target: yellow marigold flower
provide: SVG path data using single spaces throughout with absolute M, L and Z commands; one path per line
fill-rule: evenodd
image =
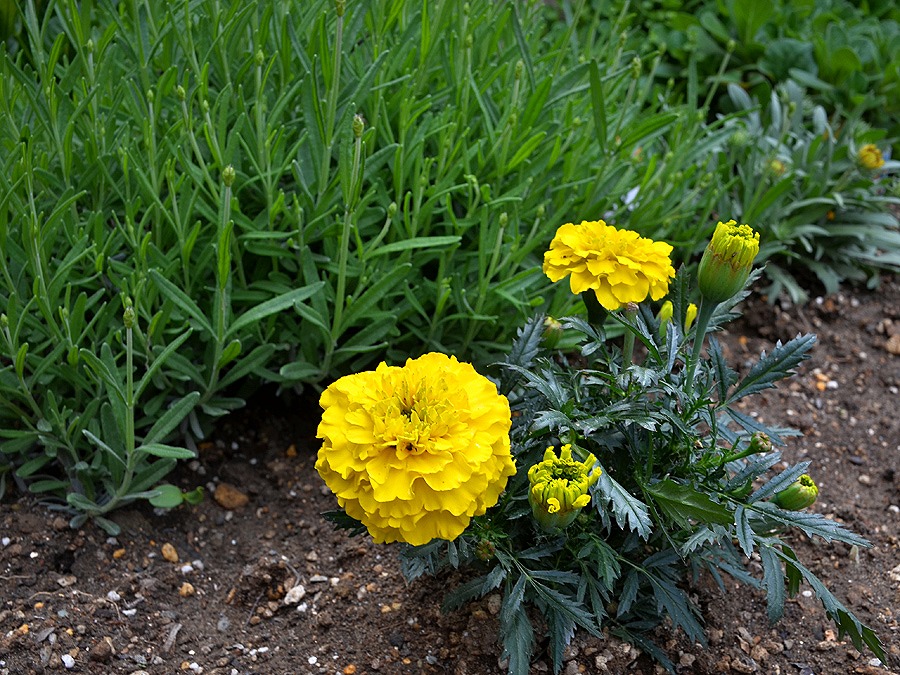
M 320 403 L 324 411 L 316 436 L 323 440 L 315 467 L 348 515 L 362 522 L 377 543 L 401 541 L 420 546 L 436 538 L 453 540 L 464 531 L 473 516 L 480 515 L 497 502 L 515 468 L 510 452 L 510 410 L 508 400 L 497 392 L 495 385 L 466 363 L 439 353 L 430 353 L 409 361 L 401 368 L 382 363 L 374 370 L 341 377 L 322 393 Z
M 716 303 L 729 299 L 741 290 L 748 277 L 754 260 L 759 251 L 759 234 L 746 224 L 738 225 L 733 219 L 725 223 L 719 222 L 701 260 L 698 270 L 698 285 L 702 295 L 709 300 Z
M 875 170 L 881 168 L 885 163 L 881 150 L 874 144 L 866 144 L 859 149 L 858 158 L 860 165 L 869 170 Z
M 672 247 L 667 243 L 640 237 L 638 233 L 609 226 L 602 221 L 584 221 L 578 225 L 570 223 L 560 226 L 544 258 L 543 271 L 554 283 L 570 275 L 570 288 L 575 295 L 593 289 L 600 304 L 607 310 L 616 310 L 630 302 L 638 303 L 650 296 L 654 301 L 664 297 L 668 290 L 669 280 L 676 275 L 670 259 Z
M 596 462 L 594 455 L 590 453 L 584 462 L 578 462 L 572 459 L 571 444 L 565 444 L 560 449 L 560 456 L 557 457 L 552 446 L 546 449 L 543 460 L 529 469 L 528 476 L 530 485 L 529 500 L 535 520 L 547 532 L 558 532 L 568 526 L 577 516 L 580 510 L 590 502 L 589 488 L 597 482 L 601 473 L 600 467 L 593 468 Z

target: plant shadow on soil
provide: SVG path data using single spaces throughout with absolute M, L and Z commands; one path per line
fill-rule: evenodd
M 70 531 L 65 518 L 19 493 L 7 497 L 0 513 L 0 675 L 23 675 L 48 671 L 84 673 L 332 674 L 441 673 L 488 675 L 504 673 L 497 627 L 499 597 L 495 594 L 446 615 L 439 609 L 444 593 L 465 578 L 459 573 L 405 583 L 395 547 L 375 546 L 365 537 L 348 537 L 320 516 L 337 505 L 314 471 L 318 409 L 314 398 L 295 399 L 290 407 L 269 394 L 227 419 L 200 449 L 199 459 L 180 468 L 172 480 L 186 489 L 207 485 L 207 497 L 200 505 L 158 514 L 148 507 L 119 511 L 114 517 L 124 531 L 114 539 L 92 525 Z M 796 377 L 750 401 L 767 424 L 796 427 L 805 436 L 788 440 L 784 455 L 792 461 L 810 459 L 821 496 L 814 509 L 840 521 L 872 542 L 872 548 L 859 551 L 795 534 L 791 540 L 799 556 L 857 617 L 876 631 L 892 659 L 886 668 L 840 638 L 815 597 L 803 592 L 787 603 L 784 620 L 768 625 L 763 594 L 726 579 L 726 593 L 705 577 L 694 584 L 694 597 L 703 609 L 710 641 L 707 647 L 688 643 L 681 634 L 659 630 L 656 637 L 681 673 L 883 673 L 900 671 L 900 556 L 897 539 L 900 532 L 900 304 L 900 278 L 887 278 L 877 292 L 851 290 L 797 307 L 753 301 L 742 307 L 745 315 L 720 337 L 732 367 L 744 373 L 760 351 L 805 331 L 818 334 L 818 343 Z M 612 637 L 596 639 L 579 632 L 566 655 L 563 673 L 654 673 L 658 669 L 644 654 Z M 532 673 L 551 672 L 544 643 L 538 641 Z M 758 561 L 747 566 L 759 577 Z

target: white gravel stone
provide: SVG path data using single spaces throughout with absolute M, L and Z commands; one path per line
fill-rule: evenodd
M 301 583 L 288 590 L 283 600 L 285 605 L 291 605 L 299 603 L 302 598 L 306 595 L 306 589 Z
M 66 669 L 72 669 L 75 665 L 75 659 L 71 655 L 67 654 L 61 655 L 61 660 L 63 664 Z
M 116 590 L 111 590 L 106 595 L 107 599 L 112 602 L 117 602 L 121 600 L 121 597 Z

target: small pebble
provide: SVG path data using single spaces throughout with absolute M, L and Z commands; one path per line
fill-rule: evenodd
M 122 611 L 122 614 L 128 617 L 132 617 L 136 615 L 137 611 L 136 609 L 127 609 Z
M 860 474 L 857 479 L 860 484 L 867 485 L 867 486 L 871 484 L 871 477 L 866 474 Z
M 166 543 L 162 545 L 161 551 L 162 555 L 165 560 L 172 563 L 177 563 L 179 559 L 178 554 L 174 546 L 170 543 Z
M 297 604 L 306 594 L 305 588 L 301 583 L 288 590 L 283 600 L 284 604 L 287 605 Z
M 75 660 L 70 654 L 64 654 L 60 656 L 62 663 L 66 669 L 72 669 L 75 665 Z
M 4 547 L 8 547 L 11 542 L 11 541 L 10 537 L 2 537 L 4 538 L 0 539 L 0 544 Z
M 121 600 L 121 596 L 114 590 L 112 590 L 107 593 L 107 599 L 112 602 L 117 602 Z
M 182 597 L 189 597 L 195 595 L 196 591 L 193 585 L 188 582 L 184 582 L 181 586 L 179 590 L 179 595 Z

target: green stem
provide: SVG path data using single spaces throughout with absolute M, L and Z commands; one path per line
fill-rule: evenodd
M 598 332 L 602 333 L 604 324 L 608 314 L 607 310 L 601 306 L 593 291 L 587 291 L 580 294 L 583 301 L 587 309 L 588 321 Z
M 691 395 L 693 388 L 693 384 L 696 371 L 701 355 L 703 345 L 712 314 L 718 303 L 710 301 L 703 297 L 701 297 L 697 318 L 696 329 L 691 357 L 687 365 L 686 378 L 686 392 Z
M 633 353 L 635 341 L 635 334 L 630 329 L 626 329 L 624 336 L 623 350 L 622 355 L 622 368 L 625 369 L 633 363 Z M 630 325 L 636 316 L 638 311 L 638 306 L 634 303 L 627 303 L 624 314 Z

